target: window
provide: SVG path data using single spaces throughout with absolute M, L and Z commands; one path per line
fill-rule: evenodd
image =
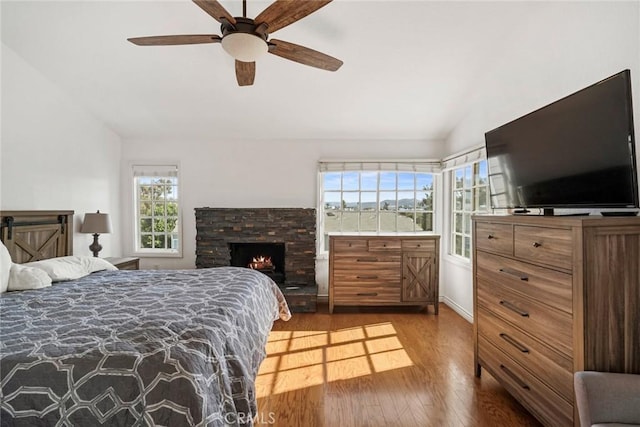
M 133 165 L 135 210 L 135 238 L 134 249 L 137 254 L 162 255 L 181 255 L 180 249 L 181 243 L 178 167 L 174 165 Z
M 325 252 L 328 248 L 328 233 L 335 232 L 430 232 L 434 230 L 434 173 L 417 170 L 383 170 L 384 165 L 375 165 L 382 170 L 367 170 L 367 166 L 373 168 L 370 164 L 363 165 L 357 164 L 351 167 L 365 170 L 349 170 L 349 164 L 342 165 L 345 170 L 334 171 L 324 170 L 321 162 L 321 199 L 319 213 L 321 220 L 319 238 L 323 241 L 318 244 Z M 407 169 L 421 169 L 412 165 L 402 164 Z M 392 164 L 394 169 L 398 169 L 397 164 Z
M 489 206 L 488 173 L 486 160 L 482 160 L 452 170 L 452 226 L 451 253 L 467 258 L 471 258 L 471 218 L 472 214 L 488 212 Z

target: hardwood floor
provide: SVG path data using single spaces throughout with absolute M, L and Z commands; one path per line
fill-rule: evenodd
M 480 380 L 473 376 L 473 350 L 472 325 L 444 304 L 440 304 L 440 314 L 382 309 L 368 312 L 344 311 L 329 315 L 325 306 L 316 314 L 296 313 L 289 322 L 277 321 L 269 337 L 267 358 L 261 366 L 257 380 L 258 415 L 254 425 L 274 425 L 279 427 L 318 426 L 338 427 L 437 426 L 539 426 L 538 422 L 485 371 Z

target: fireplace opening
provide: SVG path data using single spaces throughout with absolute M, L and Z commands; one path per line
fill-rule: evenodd
M 231 266 L 251 268 L 261 272 L 270 277 L 277 284 L 285 284 L 285 243 L 260 243 L 228 243 L 231 255 L 230 262 Z

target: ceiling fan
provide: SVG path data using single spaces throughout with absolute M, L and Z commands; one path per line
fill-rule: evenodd
M 243 17 L 232 17 L 226 9 L 216 0 L 193 0 L 198 6 L 221 24 L 222 37 L 215 34 L 171 35 L 128 38 L 130 42 L 140 46 L 179 45 L 210 43 L 221 43 L 224 50 L 235 59 L 236 80 L 240 86 L 253 85 L 255 76 L 255 60 L 267 52 L 298 63 L 330 71 L 337 71 L 344 62 L 328 55 L 300 45 L 276 39 L 268 39 L 270 34 L 303 18 L 331 2 L 333 0 L 277 0 L 260 13 L 255 19 L 246 18 L 246 0 L 243 0 Z

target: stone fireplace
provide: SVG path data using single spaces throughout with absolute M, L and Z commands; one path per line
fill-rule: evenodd
M 275 278 L 268 274 L 281 287 L 294 311 L 315 311 L 315 300 L 317 293 L 317 287 L 315 281 L 316 233 L 316 209 L 296 208 L 205 208 L 195 208 L 196 222 L 196 268 L 228 266 L 232 265 L 246 267 L 251 261 L 248 257 L 264 255 L 270 256 L 274 265 Z M 296 308 L 296 304 L 304 302 L 310 309 L 310 296 L 313 296 L 313 310 Z M 255 249 L 259 252 L 269 251 L 264 253 L 253 253 Z M 302 302 L 299 295 L 305 295 Z

